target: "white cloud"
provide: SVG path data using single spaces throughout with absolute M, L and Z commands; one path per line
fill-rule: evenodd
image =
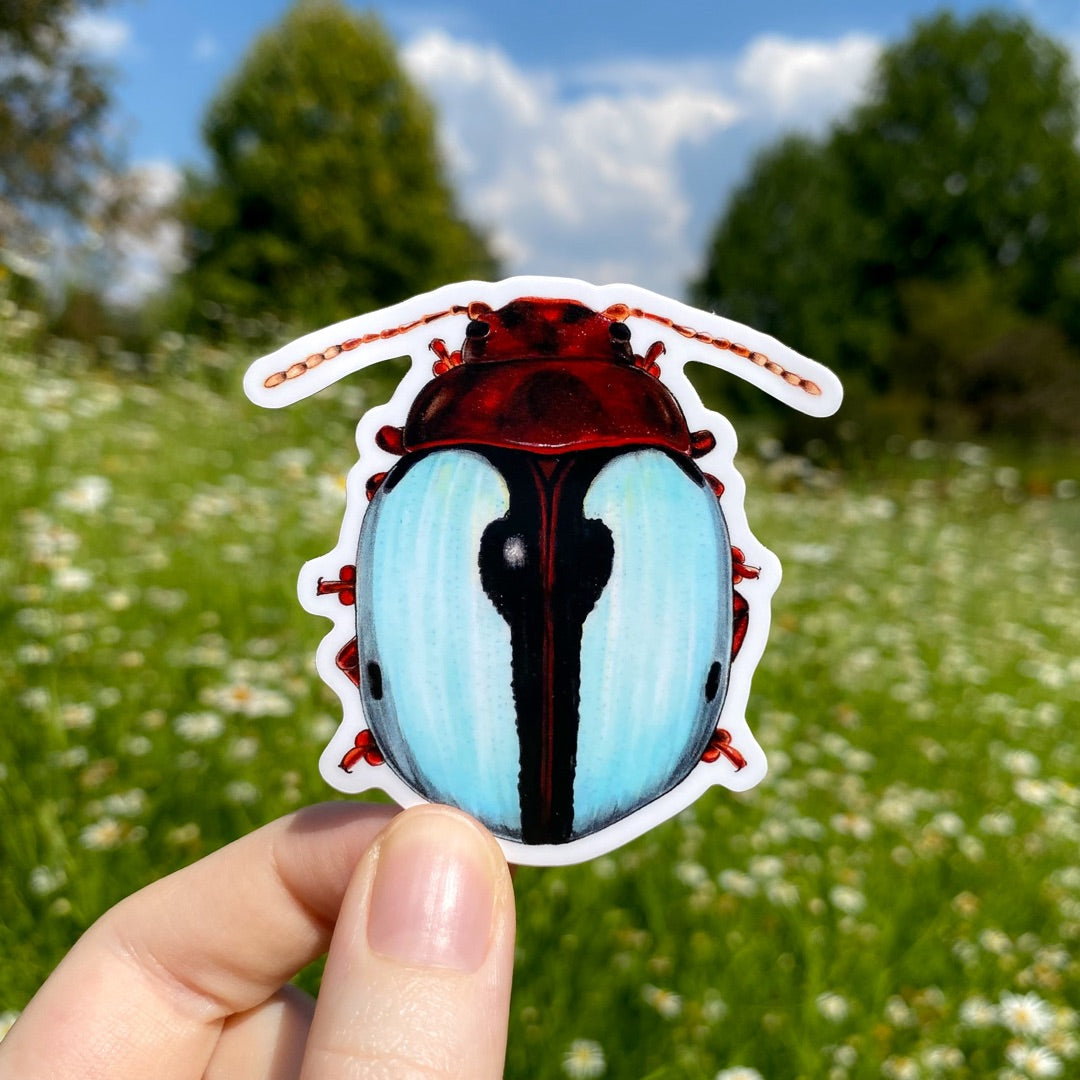
M 171 275 L 183 268 L 182 231 L 179 223 L 169 216 L 168 209 L 180 191 L 182 174 L 172 163 L 165 161 L 147 161 L 133 165 L 121 182 L 127 199 L 125 208 L 126 222 L 109 237 L 109 245 L 118 257 L 117 271 L 107 290 L 107 296 L 113 303 L 132 306 L 160 289 Z
M 120 18 L 91 12 L 83 12 L 72 18 L 68 28 L 71 43 L 76 51 L 86 53 L 98 59 L 112 59 L 122 54 L 132 42 L 132 30 L 130 24 Z
M 750 108 L 768 113 L 779 120 L 815 128 L 856 102 L 862 95 L 881 50 L 881 41 L 865 34 L 852 33 L 834 41 L 803 41 L 770 35 L 755 39 L 745 51 L 736 68 L 735 79 Z
M 794 40 L 771 36 L 753 40 L 739 57 L 690 58 L 671 62 L 619 62 L 565 70 L 521 68 L 496 47 L 477 45 L 439 30 L 424 30 L 403 48 L 404 65 L 438 105 L 443 150 L 468 215 L 491 234 L 507 273 L 555 273 L 599 281 L 628 280 L 659 291 L 680 294 L 702 250 L 701 224 L 746 165 L 751 148 L 786 128 L 817 130 L 856 100 L 881 47 L 875 39 L 853 33 L 832 42 Z
M 517 67 L 499 50 L 454 40 L 442 31 L 426 31 L 404 49 L 405 65 L 439 105 L 444 150 L 470 216 L 490 230 L 508 271 L 570 274 L 601 281 L 631 277 L 643 284 L 674 288 L 690 254 L 684 228 L 690 212 L 679 173 L 679 151 L 729 127 L 738 117 L 737 107 L 716 89 L 672 85 L 643 92 L 595 89 L 570 98 L 555 71 L 529 72 Z
M 147 206 L 156 210 L 164 208 L 176 198 L 179 193 L 183 179 L 182 174 L 173 163 L 163 160 L 152 160 L 138 163 L 132 167 L 131 172 L 136 179 L 143 203 Z
M 182 229 L 170 212 L 182 184 L 183 174 L 171 161 L 139 161 L 120 174 L 98 176 L 94 188 L 89 222 L 74 230 L 65 220 L 53 221 L 45 231 L 44 254 L 37 262 L 7 250 L 0 251 L 0 258 L 18 272 L 38 279 L 58 297 L 66 284 L 86 284 L 101 292 L 110 303 L 134 308 L 163 287 L 184 266 Z M 111 219 L 118 208 L 120 217 L 115 223 Z M 100 223 L 111 220 L 106 231 Z

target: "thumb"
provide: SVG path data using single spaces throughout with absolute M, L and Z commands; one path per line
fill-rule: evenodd
M 493 837 L 470 817 L 445 807 L 422 805 L 397 815 L 362 858 L 347 891 L 333 936 L 303 1065 L 302 1080 L 421 1080 L 497 1080 L 503 1073 L 513 958 L 514 922 L 513 889 L 506 861 Z

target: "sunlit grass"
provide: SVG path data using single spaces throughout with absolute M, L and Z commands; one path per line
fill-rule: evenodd
M 520 936 L 508 1076 L 542 1080 L 559 1076 L 785 1078 L 1068 1076 L 1080 1072 L 1080 770 L 1076 718 L 1080 692 L 1080 503 L 1075 459 L 1015 465 L 990 448 L 897 445 L 888 466 L 857 476 L 826 473 L 765 443 L 744 453 L 752 528 L 785 562 L 770 646 L 755 682 L 750 721 L 770 755 L 769 778 L 742 797 L 716 790 L 674 821 L 615 854 L 575 868 L 519 872 Z M 272 415 L 246 404 L 236 384 L 245 360 L 172 341 L 150 382 L 89 373 L 74 355 L 43 366 L 20 345 L 17 313 L 7 312 L 0 351 L 1 597 L 5 718 L 0 733 L 0 1017 L 18 1010 L 83 928 L 119 897 L 281 813 L 332 796 L 317 775 L 316 757 L 338 721 L 337 702 L 313 676 L 313 648 L 327 627 L 299 610 L 293 587 L 300 564 L 334 545 L 364 392 L 354 388 Z

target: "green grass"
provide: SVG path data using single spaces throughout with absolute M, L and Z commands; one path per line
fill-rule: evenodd
M 675 820 L 612 855 L 575 868 L 519 871 L 520 936 L 507 1075 L 538 1080 L 565 1076 L 564 1056 L 576 1040 L 595 1041 L 612 1078 L 708 1078 L 740 1065 L 770 1078 L 984 1077 L 1058 1074 L 1020 1069 L 1023 1048 L 1048 1047 L 1066 1077 L 1080 1071 L 1080 765 L 1076 719 L 1080 694 L 1080 503 L 1076 457 L 1014 465 L 997 450 L 905 445 L 875 469 L 845 478 L 794 459 L 742 455 L 752 529 L 785 563 L 770 646 L 755 681 L 749 721 L 770 754 L 770 776 L 742 797 L 717 789 Z M 353 428 L 366 399 L 356 386 L 280 413 L 264 413 L 243 401 L 237 385 L 245 360 L 172 341 L 151 383 L 93 374 L 73 355 L 43 364 L 19 345 L 20 320 L 8 310 L 0 344 L 0 529 L 0 667 L 5 687 L 0 759 L 0 1013 L 18 1011 L 81 931 L 118 898 L 291 808 L 330 797 L 315 762 L 338 717 L 337 701 L 313 676 L 313 651 L 327 624 L 300 611 L 293 588 L 300 563 L 333 547 L 342 512 L 341 478 L 355 459 Z M 1012 995 L 1028 995 L 1029 1035 L 1022 1034 Z

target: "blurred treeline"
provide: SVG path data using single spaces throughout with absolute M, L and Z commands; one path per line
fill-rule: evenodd
M 883 53 L 867 96 L 822 139 L 790 137 L 763 151 L 723 212 L 688 291 L 691 300 L 773 334 L 842 373 L 849 399 L 831 431 L 842 441 L 870 448 L 887 436 L 1072 441 L 1080 437 L 1080 89 L 1066 49 L 1021 17 L 987 11 L 963 21 L 944 13 L 921 23 Z M 209 108 L 203 127 L 210 165 L 186 175 L 178 197 L 150 214 L 125 184 L 120 152 L 110 142 L 108 73 L 82 59 L 70 42 L 71 18 L 97 0 L 11 0 L 0 6 L 0 250 L 5 296 L 42 313 L 40 333 L 80 341 L 106 364 L 112 356 L 153 356 L 164 333 L 255 346 L 455 280 L 492 277 L 499 270 L 480 232 L 462 217 L 438 155 L 433 111 L 397 61 L 394 44 L 374 16 L 357 14 L 337 0 L 299 0 L 280 24 L 259 38 Z M 132 308 L 109 300 L 111 237 L 161 227 L 162 221 L 182 230 L 184 264 L 156 293 Z M 801 439 L 799 424 L 748 394 L 737 404 Z M 67 281 L 37 273 L 57 235 L 65 236 Z
M 711 240 L 703 272 L 692 287 L 695 300 L 778 336 L 843 373 L 848 398 L 839 430 L 866 443 L 895 433 L 909 437 L 980 438 L 996 434 L 1027 440 L 1075 439 L 1080 431 L 1080 93 L 1067 50 L 1022 18 L 987 11 L 963 23 L 947 13 L 926 21 L 882 54 L 868 96 L 820 142 L 791 137 L 764 151 L 732 199 Z

